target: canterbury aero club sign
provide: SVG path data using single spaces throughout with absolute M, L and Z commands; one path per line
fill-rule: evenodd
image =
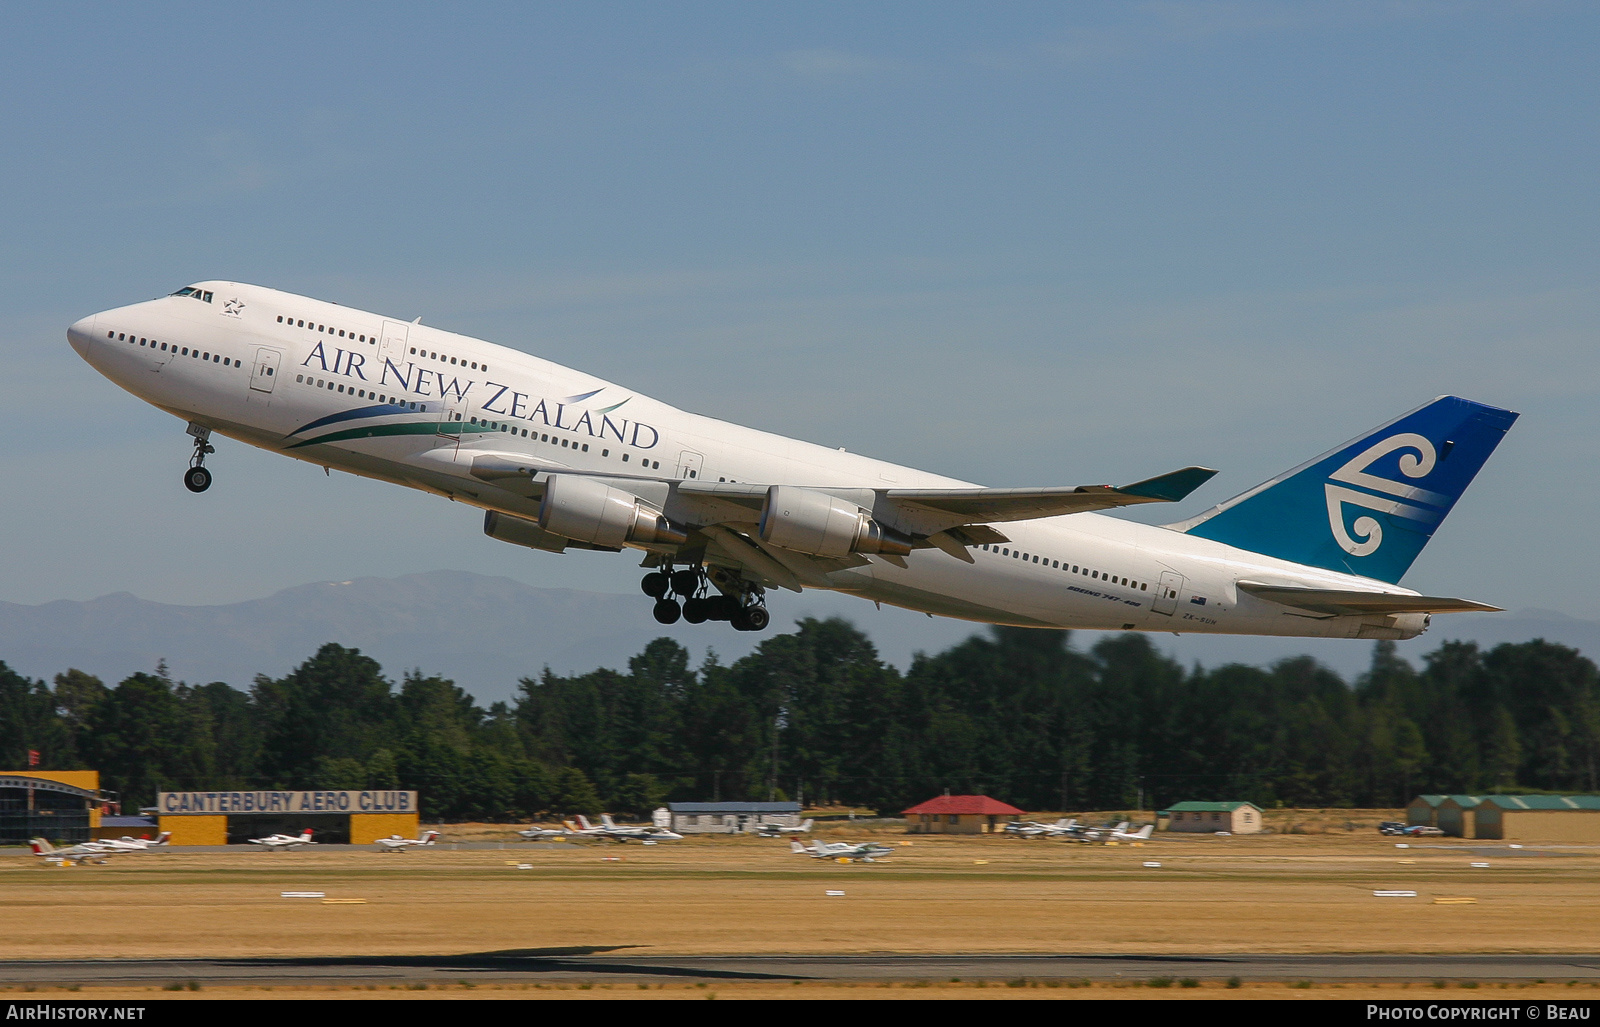
M 158 793 L 158 815 L 202 815 L 299 813 L 414 813 L 418 811 L 417 792 L 400 790 L 327 790 L 305 791 L 254 790 L 250 791 L 191 791 Z

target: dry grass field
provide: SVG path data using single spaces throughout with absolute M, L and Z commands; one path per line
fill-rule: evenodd
M 643 954 L 1036 952 L 1047 953 L 1600 952 L 1600 849 L 1503 849 L 1451 839 L 1418 840 L 1405 850 L 1372 829 L 1389 811 L 1274 814 L 1280 833 L 1234 837 L 1159 835 L 1142 845 L 1096 846 L 992 836 L 912 836 L 866 825 L 828 827 L 823 836 L 897 843 L 887 863 L 840 865 L 792 855 L 786 841 L 714 835 L 652 846 L 583 843 L 554 848 L 432 849 L 394 854 L 359 849 L 196 853 L 177 849 L 116 859 L 106 866 L 43 867 L 31 855 L 0 856 L 0 893 L 12 928 L 0 940 L 0 959 L 443 954 L 590 946 Z M 446 839 L 490 841 L 505 827 L 464 825 L 446 830 Z M 337 904 L 279 897 L 286 890 L 315 890 L 365 903 Z M 1374 898 L 1376 889 L 1415 889 L 1417 898 Z M 1472 898 L 1474 903 L 1434 904 L 1437 897 Z
M 714 983 L 608 984 L 460 984 L 417 989 L 402 985 L 363 987 L 341 986 L 209 987 L 194 991 L 149 987 L 0 988 L 0 1003 L 8 1000 L 181 1001 L 188 999 L 301 1000 L 402 1000 L 415 998 L 457 1000 L 552 999 L 563 1000 L 946 1000 L 1069 999 L 1122 1000 L 1271 1000 L 1502 1001 L 1593 1002 L 1598 992 L 1591 985 L 1550 982 L 1535 984 L 1466 983 L 1441 986 L 1425 983 L 1374 983 L 1244 982 L 1235 988 L 1219 982 L 1199 982 L 1190 989 L 1174 984 L 1156 988 L 1144 981 L 1122 983 L 1033 981 L 937 983 L 725 982 Z

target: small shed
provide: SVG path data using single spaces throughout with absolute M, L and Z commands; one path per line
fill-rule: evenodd
M 1448 835 L 1465 838 L 1476 838 L 1475 810 L 1482 801 L 1481 797 L 1469 795 L 1448 795 L 1437 806 L 1436 821 L 1434 825 Z
M 1166 831 L 1207 833 L 1224 832 L 1235 834 L 1259 833 L 1264 827 L 1261 808 L 1247 801 L 1208 802 L 1203 801 L 1184 801 L 1157 812 L 1157 818 L 1167 818 Z
M 1441 794 L 1437 795 L 1419 795 L 1406 806 L 1406 822 L 1408 826 L 1419 826 L 1438 827 L 1437 819 L 1439 806 L 1447 796 Z
M 669 802 L 665 808 L 668 825 L 672 831 L 682 834 L 707 833 L 752 833 L 760 830 L 763 825 L 795 827 L 801 823 L 802 804 L 796 802 Z
M 995 832 L 1003 822 L 1017 820 L 1025 811 L 987 796 L 977 795 L 945 796 L 934 798 L 905 810 L 903 814 L 910 823 L 909 833 L 977 834 Z

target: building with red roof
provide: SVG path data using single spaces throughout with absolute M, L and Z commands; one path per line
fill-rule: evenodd
M 963 833 L 967 834 L 988 833 L 995 831 L 1002 822 L 1014 820 L 1023 815 L 1024 811 L 988 796 L 976 795 L 945 795 L 934 798 L 905 810 L 902 814 L 909 820 L 911 833 Z

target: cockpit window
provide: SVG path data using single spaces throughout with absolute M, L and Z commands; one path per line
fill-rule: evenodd
M 185 287 L 169 295 L 173 296 L 184 297 L 189 297 L 209 303 L 212 302 L 213 294 L 211 291 L 205 291 L 195 287 Z

